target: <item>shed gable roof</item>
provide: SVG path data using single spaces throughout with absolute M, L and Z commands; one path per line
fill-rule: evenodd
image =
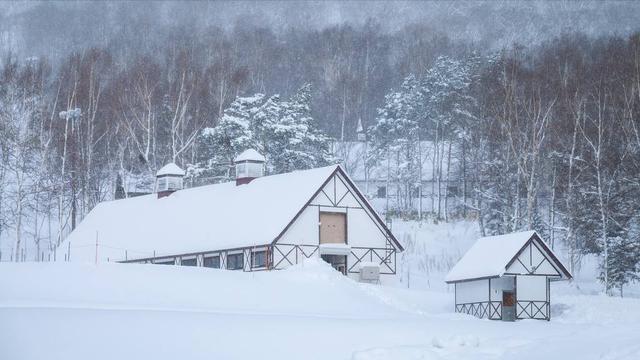
M 502 276 L 511 265 L 517 261 L 518 257 L 525 248 L 533 242 L 539 245 L 539 249 L 552 265 L 557 268 L 563 277 L 571 279 L 571 275 L 566 269 L 556 256 L 540 238 L 535 231 L 524 231 L 522 232 L 512 233 L 503 235 L 480 238 L 455 265 L 446 276 L 445 281 L 449 283 L 477 279 L 489 278 Z

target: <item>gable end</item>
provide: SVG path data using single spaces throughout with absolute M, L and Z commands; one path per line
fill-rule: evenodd
M 572 276 L 559 260 L 555 256 L 545 243 L 535 232 L 532 236 L 506 265 L 505 270 L 509 274 L 518 274 L 520 273 L 532 275 L 563 276 L 570 280 Z M 549 268 L 553 269 L 553 273 L 535 274 L 540 269 L 542 271 L 549 270 Z M 538 253 L 542 255 L 542 258 L 534 258 Z M 523 258 L 529 260 L 529 263 L 521 261 Z M 509 269 L 514 269 L 517 271 L 509 271 Z M 529 254 L 525 254 L 528 250 Z
M 350 198 L 360 202 L 364 205 L 364 210 L 372 215 L 372 219 L 381 230 L 385 237 L 387 237 L 399 251 L 403 251 L 404 249 L 379 216 L 342 168 L 338 165 L 335 169 L 306 202 L 291 220 L 271 243 L 274 244 L 282 237 L 301 215 L 304 211 L 315 199 L 319 197 L 329 202 L 328 206 L 335 206 Z M 348 184 L 341 184 L 348 190 L 344 193 L 336 190 L 338 179 L 343 183 L 343 178 Z M 330 184 L 333 191 L 325 192 L 325 188 Z M 349 188 L 353 189 L 353 194 L 347 189 Z M 353 198 L 354 195 L 357 199 Z

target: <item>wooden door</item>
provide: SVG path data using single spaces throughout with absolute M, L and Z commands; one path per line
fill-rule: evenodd
M 512 291 L 503 291 L 502 302 L 502 321 L 515 321 L 516 317 L 515 308 L 516 302 L 515 293 Z
M 515 297 L 513 292 L 511 292 L 503 291 L 503 306 L 515 306 Z
M 347 226 L 345 213 L 338 213 L 320 212 L 320 244 L 327 243 L 339 243 L 343 244 L 346 243 Z

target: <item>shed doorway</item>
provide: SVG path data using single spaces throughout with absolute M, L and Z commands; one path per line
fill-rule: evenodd
M 347 270 L 346 266 L 347 256 L 343 255 L 339 255 L 323 254 L 325 255 L 321 255 L 321 258 L 328 263 L 335 269 L 340 272 L 344 275 L 347 275 Z
M 502 291 L 502 321 L 515 321 L 516 316 L 515 311 L 516 299 L 514 291 Z

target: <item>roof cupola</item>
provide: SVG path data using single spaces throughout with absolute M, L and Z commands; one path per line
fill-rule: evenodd
M 243 152 L 234 159 L 236 175 L 236 185 L 240 185 L 249 183 L 254 179 L 264 175 L 264 171 L 265 157 L 253 149 L 248 149 Z
M 156 177 L 156 190 L 158 198 L 166 197 L 172 193 L 183 188 L 183 179 L 185 175 L 185 171 L 178 166 L 174 163 L 169 163 L 163 167 L 157 172 Z

